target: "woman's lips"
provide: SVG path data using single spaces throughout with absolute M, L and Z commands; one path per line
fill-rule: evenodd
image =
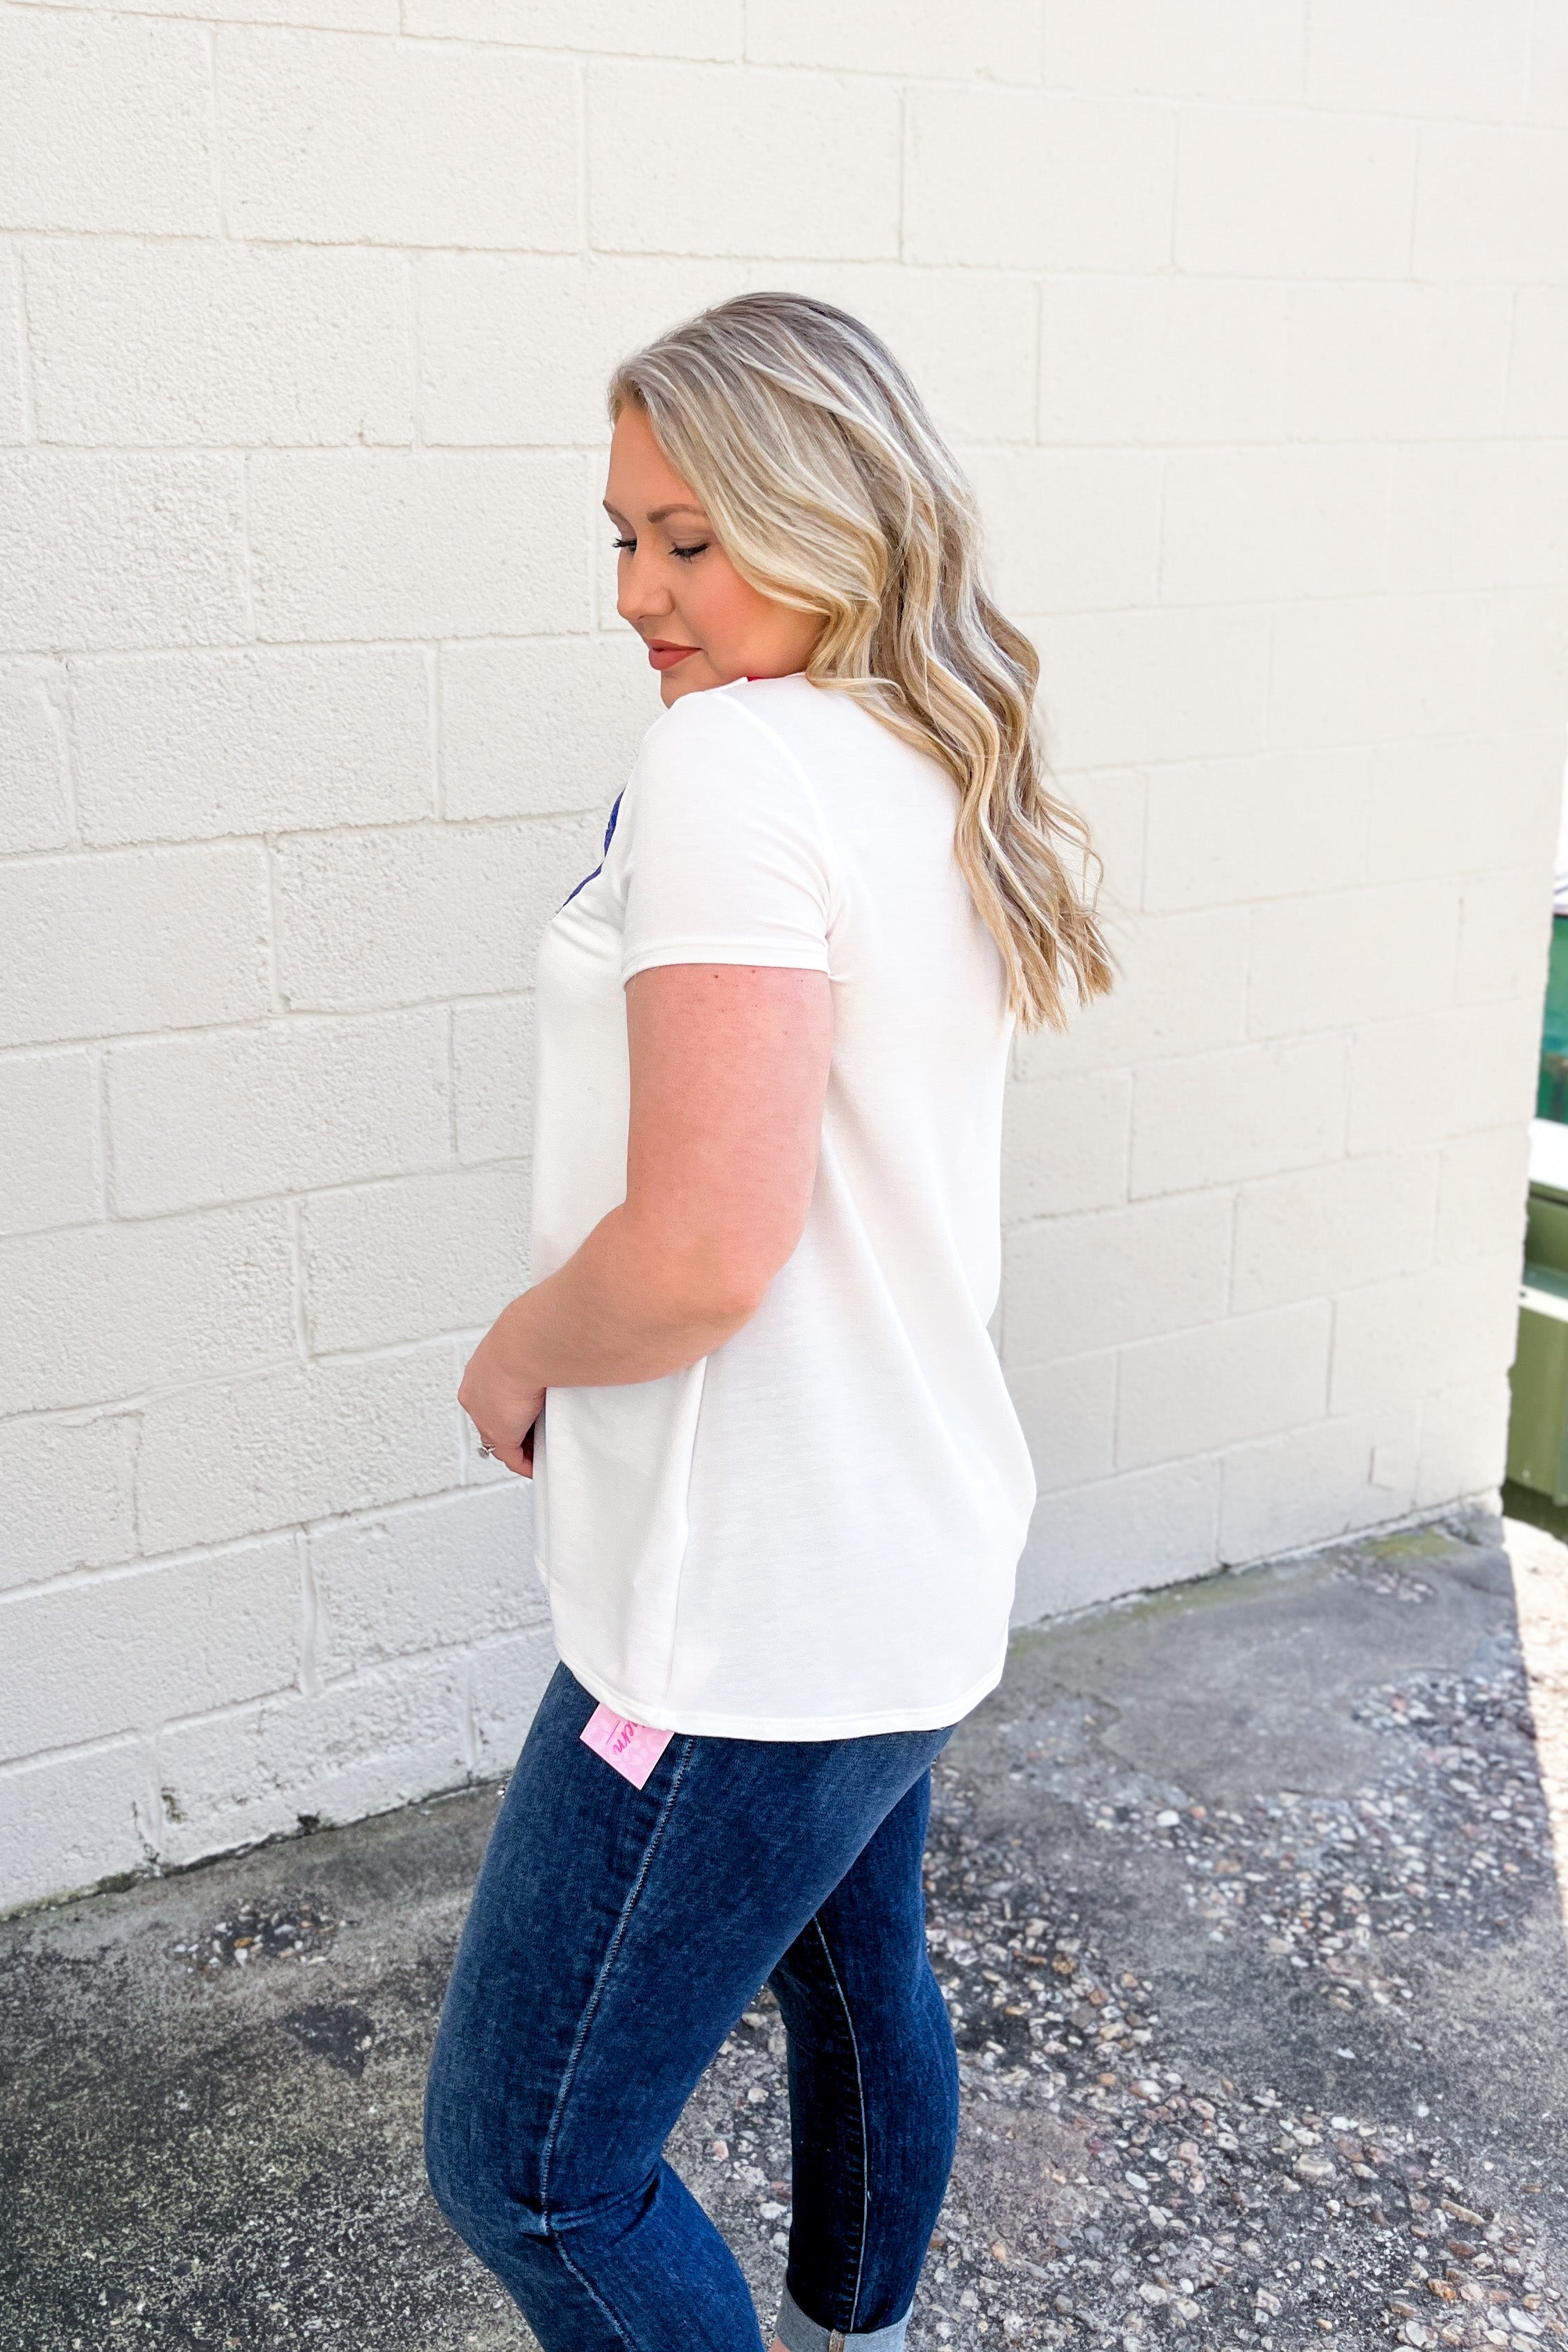
M 651 666 L 659 671 L 668 670 L 701 649 L 697 647 L 657 640 L 648 642 L 648 656 Z

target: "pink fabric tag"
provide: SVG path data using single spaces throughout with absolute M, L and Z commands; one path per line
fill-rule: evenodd
M 602 1704 L 598 1705 L 580 1738 L 636 1789 L 643 1789 L 673 1735 L 670 1730 L 643 1726 L 621 1717 Z

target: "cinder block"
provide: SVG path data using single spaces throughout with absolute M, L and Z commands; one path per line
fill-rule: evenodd
M 1383 0 L 1375 11 L 1357 6 L 1354 0 L 1312 0 L 1307 95 L 1315 104 L 1419 116 L 1516 116 L 1524 107 L 1529 76 L 1531 10 L 1528 0 L 1500 0 L 1480 11 L 1460 0 Z
M 643 646 L 627 628 L 615 636 L 469 644 L 443 647 L 440 667 L 443 807 L 448 818 L 515 817 L 607 810 L 629 775 L 643 737 L 662 710 Z
M 565 817 L 482 827 L 429 827 L 291 837 L 280 845 L 277 862 L 279 987 L 291 1008 L 339 1009 L 439 996 L 515 991 L 528 984 L 539 934 L 577 883 L 599 860 L 603 829 L 597 818 Z
M 413 438 L 413 373 L 404 267 L 398 256 L 359 250 L 167 242 L 131 243 L 118 239 L 35 244 L 26 261 L 28 321 L 39 438 L 51 442 L 217 445 L 406 443 Z
M 423 436 L 429 444 L 523 446 L 608 441 L 606 388 L 618 362 L 680 320 L 744 289 L 747 267 L 739 261 L 672 259 L 656 256 L 545 256 L 444 251 L 422 256 L 414 267 L 420 325 L 420 415 Z
M 1364 878 L 1371 760 L 1366 752 L 1349 748 L 1327 753 L 1274 753 L 1163 768 L 1152 778 L 1148 801 L 1144 903 L 1153 912 L 1273 899 L 1301 892 L 1343 889 Z
M 1537 7 L 1532 28 L 1531 72 L 1528 110 L 1532 119 L 1560 124 L 1568 123 L 1568 22 L 1558 9 Z
M 1528 1185 L 1530 1129 L 1522 1118 L 1510 1126 L 1450 1141 L 1441 1151 L 1435 1252 L 1439 1264 L 1490 1255 L 1513 1244 L 1522 1255 Z
M 527 1632 L 486 1643 L 474 1654 L 469 1663 L 469 1712 L 473 1743 L 473 1770 L 482 1778 L 509 1771 L 515 1764 L 538 1704 L 558 1663 L 549 1625 L 542 1623 Z
M 1305 39 L 1304 0 L 1207 0 L 1200 9 L 1176 13 L 1155 0 L 1045 0 L 1044 70 L 1049 83 L 1073 89 L 1095 89 L 1204 99 L 1293 99 L 1302 90 Z
M 317 1664 L 324 1682 L 403 1656 L 467 1645 L 537 1626 L 547 1613 L 543 1590 L 534 1567 L 532 1495 L 528 1482 L 509 1477 L 504 1486 L 485 1487 L 374 1517 L 318 1528 L 308 1539 L 319 1620 Z
M 0 852 L 38 851 L 66 845 L 72 830 L 68 792 L 64 671 L 58 665 L 39 661 L 0 662 Z
M 16 7 L 0 17 L 0 219 L 15 229 L 215 234 L 219 227 L 213 174 L 210 72 L 204 37 L 198 26 L 75 10 Z
M 1085 611 L 1154 603 L 1159 583 L 1162 459 L 1154 451 L 1065 451 L 1000 448 L 968 453 L 966 464 L 984 509 L 988 578 L 1003 609 L 1035 614 Z
M 1568 578 L 1568 441 L 1523 440 L 1463 455 L 1475 478 L 1471 496 L 1478 513 L 1479 572 L 1483 582 L 1511 587 L 1560 587 Z
M 1003 1162 L 1003 1218 L 1008 1223 L 1119 1204 L 1126 1199 L 1128 1140 L 1134 1082 L 1130 1073 L 1112 1070 L 1013 1084 L 1007 1091 Z
M 228 235 L 283 241 L 571 250 L 580 243 L 578 73 L 571 60 L 444 44 L 363 40 L 332 34 L 246 27 L 225 31 L 218 40 L 216 70 Z
M 869 259 L 899 255 L 900 109 L 898 89 L 888 82 L 663 62 L 613 62 L 591 66 L 588 79 L 590 242 L 604 251 Z M 685 138 L 648 140 L 650 122 L 702 122 L 704 167 L 694 173 Z
M 529 1196 L 526 1171 L 488 1170 L 416 1178 L 316 1195 L 304 1206 L 303 1231 L 308 1325 L 314 1352 L 369 1349 L 487 1326 L 525 1284 L 528 1255 Z
M 1336 1302 L 1330 1407 L 1334 1412 L 1368 1411 L 1396 1398 L 1415 1399 L 1461 1384 L 1469 1386 L 1503 1373 L 1512 1359 L 1518 1319 L 1519 1258 L 1516 1250 L 1490 1254 L 1350 1291 Z
M 1494 1371 L 1490 1376 L 1458 1382 L 1425 1401 L 1422 1410 L 1422 1442 L 1415 1500 L 1417 1508 L 1432 1509 L 1461 1497 L 1493 1495 L 1504 1477 L 1511 1397 L 1507 1378 Z
M 1502 426 L 1508 362 L 1510 294 L 1506 289 L 1482 287 L 1389 283 L 1377 285 L 1305 284 L 1290 289 L 1286 415 L 1291 434 L 1318 439 L 1417 441 L 1495 433 Z
M 429 814 L 433 804 L 432 691 L 425 656 L 415 646 L 340 646 L 188 654 L 76 662 L 71 670 L 73 738 L 82 830 L 89 841 L 106 843 L 410 820 Z
M 1241 1565 L 1403 1516 L 1414 1507 L 1420 1415 L 1418 1407 L 1396 1400 L 1373 1413 L 1318 1421 L 1285 1434 L 1228 1449 L 1224 1455 L 1220 1531 L 1221 1557 L 1228 1564 Z
M 866 0 L 852 10 L 827 0 L 748 0 L 746 25 L 746 56 L 761 63 L 897 77 L 923 76 L 947 83 L 975 76 L 992 83 L 1029 83 L 1039 79 L 1040 53 L 1040 9 L 1030 0 L 982 0 L 959 14 L 934 0 Z
M 1248 602 L 1364 593 L 1384 584 L 1389 563 L 1391 482 L 1387 459 L 1376 449 L 1305 448 L 1176 451 L 1166 459 L 1159 598 L 1172 604 Z
M 1239 908 L 1141 919 L 1118 939 L 1120 968 L 1116 988 L 1074 1016 L 1065 1035 L 1043 1030 L 1019 1040 L 1014 1055 L 1018 1074 L 1028 1078 L 1063 1075 L 1075 1068 L 1114 1069 L 1168 1055 L 1189 1055 L 1245 1041 L 1248 915 Z
M 1463 740 L 1384 744 L 1371 754 L 1368 823 L 1368 878 L 1377 882 L 1463 874 L 1499 865 L 1548 868 L 1562 801 L 1563 744 L 1560 726 L 1534 736 L 1501 732 Z
M 234 456 L 28 450 L 0 456 L 0 648 L 26 652 L 235 643 L 246 636 L 239 464 Z
M 1456 994 L 1462 1003 L 1523 998 L 1537 1004 L 1544 994 L 1547 956 L 1552 919 L 1552 877 L 1537 866 L 1474 877 L 1464 884 L 1460 893 L 1460 938 Z
M 141 1224 L 102 1224 L 21 1238 L 0 1244 L 0 1293 L 6 1300 L 7 1344 L 0 1361 L 0 1412 L 48 1411 L 121 1399 L 166 1382 L 201 1381 L 279 1360 L 292 1352 L 291 1271 L 284 1211 L 269 1206 Z M 190 1473 L 200 1484 L 208 1465 L 193 1462 Z
M 1386 1152 L 1249 1183 L 1238 1199 L 1231 1301 L 1237 1313 L 1252 1313 L 1420 1270 L 1431 1261 L 1438 1169 L 1437 1155 L 1430 1150 Z
M 1225 1312 L 1232 1222 L 1230 1201 L 1209 1192 L 1017 1228 L 1005 1238 L 1006 1280 L 1005 1357 L 1010 1379 L 1017 1370 L 1216 1320 Z
M 26 438 L 27 408 L 24 392 L 23 362 L 24 338 L 19 264 L 15 257 L 0 254 L 0 444 L 20 444 Z
M 1527 1002 L 1458 1007 L 1413 1019 L 1378 1023 L 1356 1033 L 1351 1040 L 1351 1101 L 1347 1143 L 1354 1153 L 1384 1151 L 1512 1124 L 1528 1118 L 1535 1095 L 1540 1023 L 1538 1005 Z
M 1562 284 L 1568 276 L 1568 152 L 1555 129 L 1448 121 L 1427 123 L 1424 130 L 1414 244 L 1414 275 L 1425 278 Z
M 156 1828 L 159 1792 L 150 1756 L 142 1742 L 129 1740 L 0 1772 L 0 1900 L 8 1909 L 89 1888 L 103 1880 L 145 1867 L 151 1855 L 146 1834 Z
M 1394 479 L 1391 584 L 1423 590 L 1448 587 L 1554 587 L 1568 577 L 1568 444 L 1524 438 L 1511 443 L 1415 448 L 1391 454 Z
M 1490 581 L 1501 537 L 1495 519 L 1480 511 L 1479 496 L 1486 452 L 1483 446 L 1452 443 L 1414 446 L 1387 451 L 1392 493 L 1387 585 L 1397 592 L 1478 588 Z
M 1012 278 L 971 269 L 913 270 L 899 263 L 790 263 L 789 286 L 849 310 L 884 340 L 910 375 L 942 433 L 953 443 L 1029 442 L 1035 436 L 1035 381 L 1039 368 L 1035 296 Z M 747 272 L 752 285 L 772 286 L 780 275 L 775 264 L 757 264 Z
M 1262 1315 L 1231 1318 L 1195 1330 L 1174 1333 L 1123 1349 L 1118 1373 L 1116 1456 L 1119 1468 L 1139 1468 L 1217 1450 L 1241 1439 L 1263 1436 L 1314 1420 L 1325 1411 L 1332 1316 L 1328 1300 L 1312 1300 Z
M 1501 718 L 1509 727 L 1521 732 L 1554 726 L 1561 730 L 1563 710 L 1568 707 L 1568 588 L 1491 593 L 1475 619 L 1477 644 L 1477 701 L 1482 726 Z
M 1448 1005 L 1453 999 L 1458 935 L 1458 894 L 1452 883 L 1435 881 L 1281 899 L 1253 911 L 1248 1024 L 1254 1036 L 1284 1036 L 1314 1030 L 1336 1029 Z
M 1013 1622 L 1021 1625 L 1126 1593 L 1206 1574 L 1218 1561 L 1220 1468 L 1214 1459 L 1200 1459 L 1110 1478 L 1040 1497 L 1019 1567 Z
M 1171 110 L 1139 100 L 1047 96 L 978 88 L 916 88 L 908 94 L 909 157 L 904 211 L 905 258 L 920 263 L 1024 270 L 1153 271 L 1169 266 L 1176 129 Z
M 1039 433 L 1041 440 L 1077 448 L 1096 443 L 1230 443 L 1276 439 L 1282 435 L 1287 396 L 1285 357 L 1291 289 L 1260 282 L 1186 278 L 1168 274 L 1155 277 L 1064 277 L 1041 285 Z
M 153 1744 L 163 1803 L 156 1851 L 165 1866 L 184 1864 L 307 1826 L 350 1822 L 463 1784 L 468 1773 L 463 1737 L 463 1669 L 459 1660 L 416 1660 L 329 1688 L 308 1699 L 295 1691 L 162 1729 Z
M 1345 1048 L 1343 1037 L 1331 1034 L 1156 1063 L 1137 1071 L 1133 1108 L 1130 1191 L 1134 1198 L 1227 1183 L 1331 1160 L 1343 1149 L 1346 1098 Z
M 115 1049 L 108 1057 L 107 1082 L 115 1207 L 121 1215 L 146 1215 L 199 1202 L 238 1199 L 396 1174 L 445 1164 L 451 1158 L 447 1015 L 432 1008 L 360 1020 L 293 1020 L 267 1026 Z
M 1053 773 L 1050 783 L 1053 798 L 1074 808 L 1090 826 L 1092 852 L 1103 869 L 1090 880 L 1098 890 L 1096 904 L 1108 929 L 1122 938 L 1143 904 L 1143 881 L 1149 778 L 1146 770 L 1110 770 Z
M 650 12 L 641 0 L 530 0 L 524 10 L 512 0 L 403 0 L 403 29 L 410 34 L 554 48 L 722 59 L 740 54 L 740 0 L 690 0 L 674 15 Z
M 192 1387 L 152 1401 L 145 1412 L 137 1471 L 138 1515 L 144 1545 L 152 1552 L 216 1543 L 438 1492 L 460 1478 L 457 1392 L 458 1351 L 446 1342 L 413 1351 L 284 1366 L 248 1380 Z
M 0 1528 L 0 1591 L 38 1582 L 79 1570 L 106 1567 L 131 1559 L 137 1550 L 131 1480 L 137 1426 L 133 1415 L 105 1415 L 81 1423 L 30 1417 L 0 1424 L 0 1489 L 7 1499 Z
M 0 1060 L 0 1134 L 5 1138 L 5 1150 L 0 1158 L 0 1233 L 19 1233 L 81 1223 L 101 1213 L 96 1085 L 89 1055 L 79 1051 Z
M 1109 1475 L 1113 1466 L 1114 1407 L 1117 1358 L 1113 1350 L 1103 1354 L 1073 1357 L 1010 1372 L 1009 1385 L 1029 1444 L 1040 1493 L 1052 1493 Z
M 358 32 L 396 33 L 399 29 L 398 0 L 179 0 L 181 14 L 215 22 L 289 25 Z M 168 0 L 118 0 L 118 5 L 134 13 L 162 14 L 167 12 Z
M 1264 610 L 1222 606 L 1206 610 L 1177 608 L 1047 617 L 1030 626 L 1042 660 L 1041 704 L 1050 720 L 1053 755 L 1067 767 L 1124 766 L 1242 753 L 1262 748 L 1267 739 L 1270 616 Z
M 18 1045 L 252 1018 L 268 1007 L 267 864 L 259 845 L 227 845 L 67 856 L 0 868 L 0 936 L 8 941 L 8 979 L 0 1022 L 5 1042 Z
M 589 572 L 582 542 L 585 459 L 569 452 L 494 453 L 260 452 L 250 460 L 250 522 L 258 634 L 265 639 L 557 634 L 590 625 Z
M 1283 607 L 1275 617 L 1271 735 L 1281 746 L 1305 749 L 1462 733 L 1476 724 L 1480 709 L 1500 707 L 1480 695 L 1483 600 L 1460 595 L 1403 595 L 1318 600 Z M 1511 723 L 1529 726 L 1530 719 L 1522 714 Z
M 1508 355 L 1507 429 L 1513 434 L 1556 436 L 1568 414 L 1568 288 L 1525 286 L 1516 294 L 1512 340 Z
M 454 1007 L 452 1020 L 457 1153 L 463 1162 L 515 1160 L 532 1151 L 535 1052 L 534 1003 L 529 996 Z
M 294 1538 L 283 1537 L 207 1558 L 137 1567 L 14 1597 L 0 1618 L 16 1674 L 3 1736 L 9 1754 L 19 1757 L 129 1731 L 152 1732 L 164 1721 L 255 1697 L 292 1684 L 298 1670 L 301 1612 L 301 1570 Z
M 1228 107 L 1189 110 L 1183 118 L 1176 202 L 1175 258 L 1181 270 L 1266 278 L 1403 278 L 1408 273 L 1417 138 L 1416 125 L 1369 115 L 1333 115 L 1300 109 Z

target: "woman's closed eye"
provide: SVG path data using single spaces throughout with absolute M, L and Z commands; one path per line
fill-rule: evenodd
M 690 561 L 707 551 L 711 542 L 704 541 L 684 546 L 671 546 L 670 553 L 682 561 Z M 635 554 L 638 543 L 635 538 L 628 536 L 617 536 L 611 541 L 614 551 Z

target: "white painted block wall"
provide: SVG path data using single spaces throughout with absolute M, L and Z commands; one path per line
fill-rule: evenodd
M 444 1789 L 508 1764 L 549 1661 L 521 1492 L 478 1464 L 453 1400 L 465 1349 L 525 1273 L 530 955 L 540 923 L 581 870 L 655 697 L 614 610 L 599 499 L 607 365 L 657 327 L 740 287 L 802 286 L 862 310 L 908 359 L 984 493 L 998 591 L 1040 641 L 1061 772 L 1098 824 L 1126 976 L 1068 1038 L 1019 1043 L 1009 1130 L 1003 1346 L 1043 1487 L 1019 1598 L 1025 1617 L 1444 1503 L 1497 1479 L 1568 683 L 1568 0 L 123 0 L 119 9 L 0 4 L 0 1898 L 13 1903 Z

